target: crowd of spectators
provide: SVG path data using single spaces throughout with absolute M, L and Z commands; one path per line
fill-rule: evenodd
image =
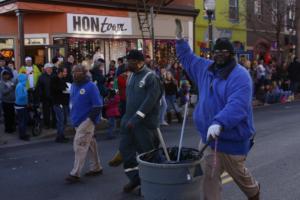
M 30 105 L 37 104 L 42 108 L 43 129 L 57 129 L 57 142 L 68 142 L 64 135 L 64 127 L 68 125 L 70 84 L 72 84 L 72 67 L 77 64 L 72 54 L 65 58 L 59 57 L 54 57 L 51 63 L 47 63 L 43 66 L 37 66 L 33 64 L 31 57 L 26 57 L 25 64 L 17 69 L 12 61 L 8 61 L 0 56 L 0 72 L 1 76 L 0 87 L 0 97 L 1 105 L 0 114 L 4 119 L 4 132 L 9 133 L 15 133 L 17 124 L 20 139 L 29 140 L 29 136 L 26 132 L 26 127 L 30 122 Z M 300 74 L 300 64 L 296 56 L 291 64 L 285 63 L 280 65 L 274 60 L 267 63 L 262 60 L 258 60 L 250 61 L 244 58 L 240 60 L 240 64 L 244 66 L 249 72 L 253 80 L 253 101 L 255 105 L 264 105 L 276 103 L 283 103 L 293 101 L 295 95 L 299 92 Z M 131 74 L 126 67 L 126 60 L 121 56 L 117 61 L 111 60 L 107 71 L 106 69 L 106 62 L 103 58 L 94 56 L 94 59 L 83 63 L 87 68 L 90 79 L 96 84 L 104 101 L 104 106 L 102 110 L 102 118 L 107 119 L 109 126 L 107 133 L 107 139 L 114 139 L 119 120 L 125 112 L 126 106 L 126 81 Z M 161 82 L 164 86 L 165 90 L 161 100 L 161 106 L 160 125 L 168 125 L 173 123 L 175 117 L 180 124 L 183 120 L 182 111 L 183 106 L 189 101 L 191 106 L 197 101 L 197 89 L 189 79 L 180 63 L 175 60 L 171 60 L 166 64 L 161 64 L 153 62 L 148 55 L 145 58 L 145 65 L 160 77 Z M 64 123 L 60 123 L 63 119 Z

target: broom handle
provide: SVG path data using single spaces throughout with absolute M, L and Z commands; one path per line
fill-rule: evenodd
M 159 127 L 158 129 L 157 127 L 157 130 L 160 142 L 162 147 L 167 160 L 168 161 L 170 161 L 170 159 L 169 155 L 167 151 L 166 145 L 161 132 Z
M 177 158 L 177 162 L 181 161 L 180 160 L 180 157 L 182 146 L 184 132 L 186 121 L 187 116 L 187 112 L 188 108 L 189 100 L 188 100 L 185 105 L 184 117 L 182 126 L 180 140 L 179 145 Z

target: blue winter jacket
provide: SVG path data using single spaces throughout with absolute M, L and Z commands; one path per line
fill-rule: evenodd
M 28 96 L 26 86 L 27 79 L 27 75 L 25 74 L 19 74 L 18 77 L 18 83 L 16 87 L 15 93 L 16 101 L 15 99 L 15 104 L 19 106 L 26 106 L 28 103 Z
M 199 96 L 199 100 L 193 115 L 194 121 L 201 136 L 203 142 L 206 143 L 207 133 L 209 126 L 213 124 L 218 124 L 222 126 L 222 131 L 220 134 L 217 147 L 218 151 L 233 155 L 246 155 L 250 148 L 250 139 L 255 132 L 253 123 L 252 102 L 252 81 L 250 76 L 246 69 L 245 69 L 234 61 L 232 67 L 225 67 L 229 73 L 224 77 L 221 70 L 213 70 L 214 62 L 194 55 L 187 42 L 183 40 L 178 40 L 176 46 L 177 57 L 183 65 L 190 78 L 191 78 L 198 87 Z M 211 142 L 210 146 L 214 148 L 214 142 Z

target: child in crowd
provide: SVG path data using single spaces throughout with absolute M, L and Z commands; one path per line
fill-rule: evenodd
M 108 91 L 108 95 L 105 100 L 105 106 L 106 116 L 108 119 L 109 124 L 109 128 L 107 134 L 107 139 L 114 139 L 115 137 L 113 134 L 113 130 L 114 132 L 116 118 L 120 117 L 119 107 L 118 106 L 120 101 L 120 97 L 116 92 L 115 90 L 111 89 Z
M 181 106 L 185 105 L 188 101 L 189 99 L 190 89 L 191 87 L 188 81 L 186 80 L 182 80 L 180 84 L 180 88 L 178 92 L 178 96 L 180 101 L 179 105 Z
M 27 120 L 28 114 L 27 110 L 28 102 L 28 95 L 26 87 L 27 77 L 27 75 L 22 73 L 18 75 L 18 81 L 19 81 L 16 87 L 15 94 L 16 99 L 15 102 L 15 107 L 17 114 L 18 123 L 18 127 L 19 135 L 20 139 L 27 141 L 30 139 L 29 134 L 28 136 L 26 132 L 27 124 Z

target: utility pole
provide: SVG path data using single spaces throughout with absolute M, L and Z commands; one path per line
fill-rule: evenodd
M 24 15 L 23 11 L 19 10 L 16 10 L 16 14 L 18 23 L 18 44 L 19 60 L 19 66 L 22 66 L 24 62 L 25 55 L 24 40 Z
M 300 9 L 300 0 L 296 0 L 295 17 L 295 23 L 296 39 L 296 51 L 295 55 L 299 58 L 300 58 L 300 13 L 298 9 Z
M 153 58 L 151 59 L 153 59 L 153 63 L 155 63 L 156 58 L 155 53 L 155 41 L 154 26 L 154 8 L 152 5 L 150 9 L 151 21 L 151 27 L 150 25 L 151 29 L 151 33 L 152 45 L 152 54 Z

